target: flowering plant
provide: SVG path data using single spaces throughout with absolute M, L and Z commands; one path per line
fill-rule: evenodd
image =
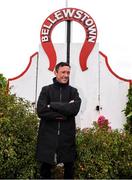
M 101 114 L 98 118 L 97 122 L 97 126 L 102 129 L 103 128 L 104 129 L 111 130 L 111 126 L 108 125 L 110 124 L 108 120 L 109 119 L 104 118 L 106 117 L 102 115 Z

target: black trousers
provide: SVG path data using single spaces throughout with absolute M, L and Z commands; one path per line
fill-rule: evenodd
M 50 164 L 43 162 L 41 165 L 40 169 L 40 173 L 41 179 L 51 179 L 51 170 L 53 166 Z M 64 163 L 64 179 L 74 179 L 74 163 L 72 162 L 66 162 L 68 163 Z

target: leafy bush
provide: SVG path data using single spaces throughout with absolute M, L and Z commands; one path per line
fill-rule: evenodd
M 6 89 L 7 82 L 6 78 L 2 75 L 4 74 L 0 74 L 0 88 L 4 89 L 5 87 Z
M 132 83 L 130 87 L 130 89 L 129 87 L 127 98 L 128 96 L 128 101 L 126 105 L 125 112 L 125 113 L 127 120 L 126 124 L 124 126 L 126 131 L 128 131 L 131 135 L 132 133 Z
M 81 130 L 83 131 L 78 130 L 77 135 L 77 147 L 78 157 L 76 163 L 76 178 L 79 179 L 118 179 L 123 178 L 127 179 L 132 178 L 132 137 L 130 134 L 116 130 L 110 131 L 109 132 L 107 128 L 98 128 L 96 123 L 96 128 L 87 129 Z
M 21 98 L 17 98 L 15 95 L 7 94 L 5 96 L 5 92 L 1 87 L 0 92 L 0 178 L 6 179 L 9 178 L 34 178 L 36 175 L 37 167 L 35 159 L 35 155 L 36 141 L 38 126 L 38 119 L 34 112 L 32 107 L 30 103 Z

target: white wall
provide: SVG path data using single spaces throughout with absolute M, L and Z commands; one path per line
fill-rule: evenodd
M 99 53 L 99 44 L 96 44 L 87 61 L 88 70 L 82 71 L 80 67 L 79 60 L 79 55 L 82 45 L 83 44 L 75 44 L 71 43 L 71 52 L 70 59 L 71 71 L 70 84 L 78 89 L 80 95 L 82 99 L 82 103 L 80 111 L 76 118 L 77 126 L 81 128 L 90 127 L 92 126 L 93 121 L 96 121 L 99 115 L 103 115 L 108 118 L 111 124 L 112 128 L 122 128 L 125 121 L 124 115 L 122 111 L 125 107 L 127 100 L 126 96 L 128 91 L 129 83 L 121 80 L 114 76 L 108 69 L 105 62 L 105 58 Z M 48 70 L 49 65 L 49 61 L 46 55 L 41 46 L 39 48 L 39 52 L 38 67 L 37 64 L 37 55 L 35 55 L 29 60 L 32 61 L 30 68 L 20 77 L 15 80 L 9 80 L 10 86 L 14 85 L 12 92 L 17 94 L 17 96 L 23 97 L 32 102 L 34 102 L 36 98 L 36 75 L 38 69 L 37 90 L 37 99 L 42 87 L 48 84 L 52 83 L 52 78 L 54 77 L 54 73 Z M 66 61 L 66 44 L 54 44 L 57 56 L 57 63 L 61 61 Z M 97 112 L 96 108 L 97 105 L 100 105 L 101 109 Z

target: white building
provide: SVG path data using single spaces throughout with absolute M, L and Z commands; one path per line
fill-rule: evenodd
M 71 43 L 70 46 L 70 60 L 71 70 L 70 85 L 71 85 L 77 88 L 80 94 L 82 101 L 81 109 L 79 113 L 76 118 L 77 126 L 81 128 L 91 127 L 93 122 L 97 120 L 99 115 L 104 115 L 109 121 L 112 128 L 123 128 L 123 124 L 125 123 L 125 119 L 124 112 L 122 112 L 126 106 L 128 89 L 130 84 L 132 80 L 128 80 L 118 76 L 117 74 L 113 72 L 110 66 L 106 55 L 99 51 L 99 44 L 95 43 L 94 47 L 91 52 L 87 60 L 87 65 L 88 69 L 83 72 L 80 66 L 79 59 L 80 52 L 83 44 L 75 43 L 77 44 Z M 42 87 L 48 84 L 52 83 L 52 78 L 54 77 L 54 73 L 48 69 L 49 67 L 49 60 L 47 55 L 44 50 L 42 44 L 39 47 L 39 52 L 34 53 L 30 58 L 29 63 L 27 67 L 21 74 L 16 77 L 12 78 L 8 80 L 10 88 L 13 85 L 12 92 L 17 94 L 17 96 L 22 97 L 36 104 L 38 96 Z M 61 61 L 66 61 L 66 47 L 67 49 L 66 43 L 64 44 L 56 43 L 58 44 L 54 44 L 55 51 L 57 56 L 57 63 Z M 57 17 L 61 18 L 60 13 Z M 56 12 L 61 13 L 61 10 Z

